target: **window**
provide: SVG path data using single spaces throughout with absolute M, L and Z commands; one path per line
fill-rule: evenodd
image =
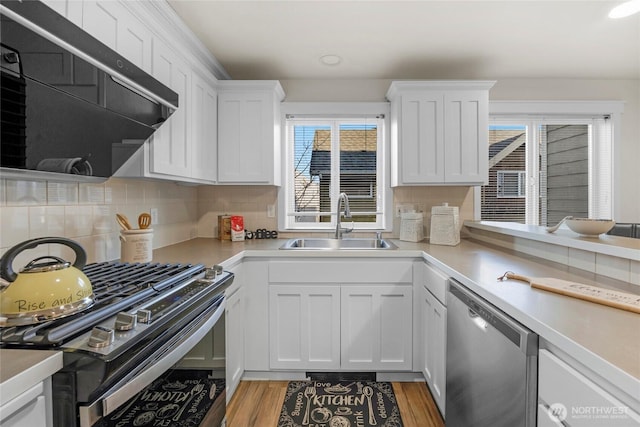
M 576 217 L 613 218 L 613 171 L 614 122 L 618 122 L 621 105 L 614 103 L 587 102 L 583 103 L 542 103 L 545 114 L 540 114 L 541 103 L 526 103 L 496 102 L 490 107 L 489 146 L 489 184 L 480 188 L 480 212 L 482 220 L 518 222 L 535 225 L 553 225 L 569 214 Z
M 497 189 L 496 193 L 498 198 L 524 198 L 525 196 L 526 171 L 497 171 Z
M 280 196 L 280 204 L 285 214 L 280 222 L 282 229 L 312 230 L 325 231 L 335 228 L 337 214 L 336 210 L 338 196 L 342 191 L 348 195 L 352 218 L 342 220 L 349 222 L 353 221 L 355 230 L 377 230 L 385 228 L 385 207 L 388 199 L 384 173 L 385 115 L 352 114 L 354 116 L 323 114 L 290 114 L 285 114 L 285 173 L 283 190 Z

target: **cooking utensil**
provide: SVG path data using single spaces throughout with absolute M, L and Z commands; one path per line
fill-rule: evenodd
M 571 216 L 567 216 L 560 220 L 555 226 L 547 227 L 546 230 L 547 232 L 552 233 L 556 231 L 565 221 L 574 218 Z
M 560 294 L 616 308 L 629 311 L 640 314 L 640 295 L 622 292 L 598 287 L 554 278 L 532 278 L 510 272 L 506 272 L 499 280 L 512 279 L 522 281 L 529 283 L 531 287 L 541 289 Z
M 146 213 L 141 213 L 138 218 L 138 224 L 140 229 L 148 229 L 151 224 L 151 216 L 150 214 L 145 212 Z
M 86 263 L 86 252 L 79 244 L 66 238 L 46 237 L 25 241 L 9 249 L 0 260 L 0 277 L 11 284 L 0 291 L 0 317 L 7 318 L 2 326 L 28 325 L 69 315 L 89 307 L 94 303 L 94 296 L 90 281 L 81 270 Z M 72 249 L 75 253 L 75 260 L 73 264 L 55 256 L 43 256 L 30 261 L 17 275 L 12 268 L 12 264 L 17 255 L 25 250 L 34 248 L 43 244 L 62 244 Z
M 127 218 L 124 214 L 116 213 L 116 217 L 117 221 L 123 230 L 131 230 L 132 228 Z

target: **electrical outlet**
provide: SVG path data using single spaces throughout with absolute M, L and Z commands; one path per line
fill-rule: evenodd
M 150 209 L 151 221 L 151 225 L 157 225 L 158 223 L 158 209 L 156 208 L 152 208 Z
M 267 205 L 267 217 L 270 218 L 274 218 L 275 216 L 276 209 L 274 204 L 269 204 L 271 205 Z
M 397 204 L 395 208 L 395 216 L 400 218 L 401 214 L 402 214 L 410 211 L 415 209 L 414 205 L 410 204 Z

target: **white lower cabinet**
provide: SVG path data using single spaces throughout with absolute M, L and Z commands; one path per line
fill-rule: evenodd
M 0 407 L 0 425 L 7 427 L 38 426 L 47 427 L 52 425 L 50 408 L 51 396 L 51 382 L 49 377 L 43 381 L 37 384 Z
M 606 390 L 604 385 L 597 384 L 585 375 L 551 352 L 542 348 L 539 352 L 538 367 L 538 426 L 605 427 L 623 427 L 640 426 L 640 414 Z M 637 401 L 638 396 L 632 397 Z
M 410 285 L 387 285 L 363 286 L 341 286 L 341 368 L 348 370 L 412 370 L 412 289 Z
M 379 371 L 412 370 L 412 290 L 410 285 L 374 285 L 370 286 L 354 285 L 269 285 L 270 369 L 313 370 L 356 370 Z
M 423 335 L 422 336 L 423 344 L 422 353 L 423 357 L 422 370 L 433 397 L 439 409 L 444 417 L 445 411 L 446 355 L 446 307 L 432 295 L 427 288 L 423 286 L 421 302 Z
M 275 369 L 316 369 L 320 370 L 340 368 L 340 286 L 311 286 L 271 285 L 269 289 L 269 318 L 271 342 L 270 347 L 270 368 Z
M 243 289 L 239 288 L 226 300 L 225 321 L 226 325 L 225 332 L 225 338 L 226 349 L 225 353 L 226 361 L 226 390 L 227 402 L 231 399 L 244 373 L 244 302 Z

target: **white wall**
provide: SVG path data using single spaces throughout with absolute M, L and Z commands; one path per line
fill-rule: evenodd
M 622 120 L 621 140 L 616 147 L 614 162 L 615 183 L 614 218 L 619 222 L 640 222 L 640 151 L 640 78 L 635 80 L 535 79 L 499 79 L 490 92 L 490 100 L 604 100 L 625 101 L 625 108 Z M 285 80 L 281 81 L 286 94 L 286 101 L 383 101 L 391 80 L 376 79 L 374 80 Z

